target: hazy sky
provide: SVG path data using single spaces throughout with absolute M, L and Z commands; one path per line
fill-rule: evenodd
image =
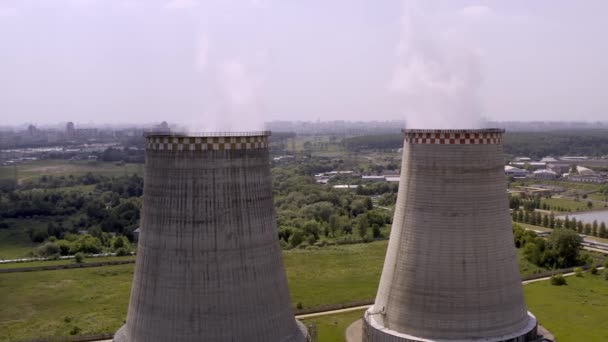
M 608 0 L 501 0 L 489 1 L 305 0 L 0 0 L 0 125 L 28 122 L 40 124 L 62 121 L 82 123 L 123 123 L 163 121 L 193 123 L 205 128 L 242 128 L 266 120 L 331 120 L 335 119 L 358 120 L 406 119 L 421 126 L 466 123 L 481 117 L 496 120 L 608 120 L 608 39 L 604 36 L 608 30 Z

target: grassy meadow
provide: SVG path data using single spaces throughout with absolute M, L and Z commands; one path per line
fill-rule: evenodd
M 89 161 L 42 160 L 26 162 L 16 165 L 16 174 L 18 182 L 22 183 L 34 180 L 44 175 L 49 176 L 64 176 L 75 175 L 73 176 L 83 175 L 89 172 L 96 174 L 108 176 L 117 176 L 135 174 L 143 174 L 143 164 L 124 164 L 120 165 L 113 162 Z M 15 179 L 15 166 L 0 166 L 0 179 Z
M 592 342 L 599 342 L 608 341 L 608 283 L 603 274 L 594 275 L 585 272 L 582 278 L 572 276 L 567 278 L 567 286 L 553 286 L 547 281 L 533 283 L 524 286 L 524 292 L 529 309 L 536 316 L 540 323 L 555 335 L 559 342 L 577 342 L 581 341 Z
M 318 342 L 340 342 L 345 341 L 345 331 L 348 327 L 351 324 L 362 317 L 365 310 L 357 310 L 355 311 L 347 312 L 334 315 L 320 316 L 319 317 L 302 320 L 303 323 L 308 324 L 315 324 L 317 328 L 318 338 Z
M 124 265 L 93 268 L 6 274 L 0 274 L 0 329 L 0 341 L 31 339 L 44 336 L 69 336 L 74 330 L 81 334 L 109 333 L 123 324 L 127 308 L 134 265 Z M 383 262 L 387 241 L 365 244 L 332 246 L 314 250 L 292 250 L 283 252 L 294 308 L 299 302 L 306 308 L 370 299 L 375 295 Z M 598 338 L 607 331 L 600 323 L 608 321 L 608 282 L 602 275 L 596 276 L 586 275 L 582 278 L 568 277 L 568 287 L 554 287 L 545 282 L 534 283 L 525 287 L 528 304 L 539 320 L 558 336 L 561 341 L 578 341 L 573 336 L 585 336 L 585 341 L 604 341 Z M 325 316 L 309 320 L 318 325 L 320 341 L 342 341 L 344 329 L 362 313 L 353 312 L 334 316 Z M 523 273 L 534 272 L 533 265 L 520 264 Z M 584 335 L 576 335 L 568 331 L 584 331 Z

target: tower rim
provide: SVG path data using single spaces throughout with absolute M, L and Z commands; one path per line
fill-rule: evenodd
M 505 133 L 505 129 L 499 128 L 485 128 L 481 129 L 402 129 L 403 134 L 422 133 L 466 133 Z
M 252 137 L 261 136 L 266 137 L 271 136 L 271 131 L 252 131 L 232 132 L 228 131 L 222 132 L 166 132 L 150 131 L 142 133 L 145 138 L 154 137 L 172 137 L 195 138 L 218 137 Z

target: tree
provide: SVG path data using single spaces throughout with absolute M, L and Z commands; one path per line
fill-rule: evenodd
M 361 238 L 363 238 L 367 235 L 367 231 L 369 227 L 369 223 L 366 214 L 362 214 L 357 217 L 356 224 L 356 226 L 358 234 Z
M 295 230 L 291 235 L 289 239 L 289 242 L 292 247 L 296 247 L 301 244 L 304 240 L 305 235 L 304 234 L 301 230 L 297 229 L 299 230 Z
M 608 233 L 606 227 L 606 225 L 603 221 L 600 225 L 598 233 L 599 237 L 604 238 L 608 237 Z
M 580 248 L 583 239 L 575 232 L 571 230 L 560 228 L 553 231 L 548 237 L 547 242 L 548 247 L 556 256 L 560 267 L 568 267 L 576 265 L 578 263 Z
M 556 225 L 555 216 L 553 212 L 551 212 L 549 216 L 549 227 L 552 229 L 554 229 Z
M 585 235 L 590 235 L 592 230 L 592 228 L 591 224 L 587 223 L 588 224 L 584 224 L 584 226 L 583 230 Z M 580 221 L 578 222 L 581 223 L 582 226 L 582 221 Z
M 543 215 L 542 218 L 542 226 L 545 227 L 549 227 L 549 219 L 548 215 Z
M 582 221 L 578 221 L 576 224 L 576 228 L 577 232 L 582 233 L 583 233 L 585 229 L 584 226 L 583 222 Z
M 329 228 L 330 235 L 335 238 L 337 232 L 341 230 L 341 223 L 340 216 L 336 214 L 332 214 L 329 218 L 328 224 Z
M 382 237 L 382 236 L 380 228 L 381 227 L 376 224 L 373 224 L 372 226 L 372 230 L 373 238 L 376 239 Z
M 593 208 L 593 202 L 589 201 L 587 202 L 587 206 L 589 209 Z

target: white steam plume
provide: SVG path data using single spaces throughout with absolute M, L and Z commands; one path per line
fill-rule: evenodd
M 208 3 L 201 2 L 201 7 L 205 10 L 200 24 L 199 34 L 196 43 L 196 52 L 194 60 L 194 66 L 200 78 L 205 101 L 199 115 L 188 126 L 188 131 L 192 132 L 243 131 L 258 131 L 264 129 L 264 122 L 261 109 L 262 97 L 259 90 L 263 83 L 263 76 L 267 58 L 266 50 L 262 50 L 250 43 L 247 37 L 254 34 L 248 27 L 240 27 L 233 25 L 224 28 L 223 24 L 205 17 L 209 15 L 207 7 Z M 227 8 L 244 9 L 258 8 L 262 10 L 268 5 L 266 1 L 251 1 L 251 3 L 234 3 L 226 4 Z M 237 37 L 243 40 L 238 44 L 223 44 L 213 39 L 227 39 L 220 33 L 227 29 L 238 31 Z M 176 2 L 190 2 L 184 0 Z
M 483 125 L 478 92 L 482 80 L 481 73 L 480 55 L 476 50 L 465 43 L 457 30 L 444 24 L 440 15 L 434 15 L 424 8 L 428 1 L 404 0 L 401 37 L 397 49 L 398 61 L 389 88 L 398 95 L 405 111 L 407 128 L 435 128 L 439 129 L 458 128 L 478 128 Z

